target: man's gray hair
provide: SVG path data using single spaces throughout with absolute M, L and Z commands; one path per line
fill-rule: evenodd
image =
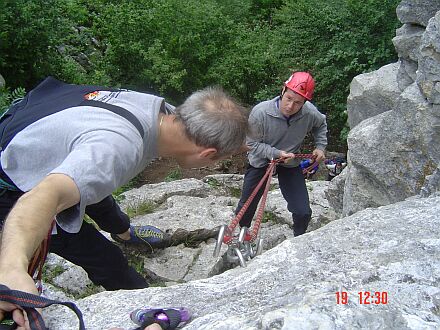
M 176 108 L 176 119 L 182 122 L 185 128 L 186 134 L 196 145 L 211 148 L 216 148 L 218 153 L 216 158 L 237 152 L 244 144 L 249 129 L 248 122 L 248 110 L 239 104 L 220 87 L 209 87 L 198 91 L 189 96 L 183 104 Z

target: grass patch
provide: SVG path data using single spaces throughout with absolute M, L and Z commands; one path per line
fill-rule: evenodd
M 177 180 L 182 179 L 183 176 L 180 167 L 177 167 L 169 172 L 168 174 L 164 179 L 165 182 L 168 182 Z
M 157 208 L 156 204 L 150 201 L 143 201 L 143 202 L 132 205 L 127 206 L 126 212 L 130 219 L 136 216 L 148 214 L 153 213 L 156 208 Z
M 144 259 L 141 254 L 129 254 L 128 256 L 127 254 L 127 259 L 130 266 L 134 268 L 139 274 L 143 274 L 145 272 L 144 269 Z
M 240 198 L 242 193 L 242 190 L 239 188 L 230 187 L 229 190 L 229 192 L 230 196 L 238 198 Z
M 81 299 L 98 293 L 103 291 L 101 286 L 93 285 L 95 284 L 91 283 L 89 284 L 88 284 L 83 292 L 79 294 L 77 293 L 69 293 L 76 299 Z
M 43 267 L 42 277 L 42 281 L 44 282 L 53 284 L 53 279 L 60 275 L 64 272 L 67 271 L 60 265 L 54 265 L 56 266 L 50 268 L 45 264 Z
M 142 181 L 141 175 L 139 173 L 139 175 L 130 180 L 128 183 L 116 189 L 112 194 L 112 195 L 117 202 L 122 202 L 125 198 L 124 194 L 123 193 L 132 189 L 139 187 Z
M 278 219 L 274 212 L 268 211 L 264 211 L 262 221 L 262 223 L 272 222 L 273 223 L 278 223 Z
M 214 188 L 222 186 L 222 184 L 217 180 L 213 178 L 208 178 L 207 183 L 210 187 Z

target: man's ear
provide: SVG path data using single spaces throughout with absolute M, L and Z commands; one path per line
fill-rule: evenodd
M 217 153 L 218 153 L 216 148 L 207 148 L 205 149 L 199 153 L 200 158 L 204 158 L 213 159 L 216 157 Z

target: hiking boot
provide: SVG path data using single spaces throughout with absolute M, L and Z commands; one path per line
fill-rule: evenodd
M 170 242 L 171 238 L 170 235 L 164 232 L 158 228 L 150 225 L 143 226 L 137 226 L 139 227 L 130 226 L 130 239 L 128 240 L 121 239 L 120 237 L 115 234 L 111 234 L 111 236 L 116 242 L 129 245 L 131 244 L 138 245 L 142 244 L 146 245 L 151 248 L 162 248 L 170 246 Z

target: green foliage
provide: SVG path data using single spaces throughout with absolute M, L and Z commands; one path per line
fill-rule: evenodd
M 265 223 L 270 222 L 274 223 L 278 223 L 279 222 L 277 216 L 276 217 L 275 213 L 268 211 L 264 211 L 262 221 L 260 222 Z
M 153 213 L 154 211 L 157 207 L 153 202 L 147 201 L 143 201 L 135 204 L 131 204 L 127 207 L 126 212 L 129 217 L 129 218 L 133 218 L 139 215 L 143 215 Z
M 283 63 L 286 63 L 286 77 L 289 69 L 306 69 L 313 73 L 317 82 L 315 96 L 315 101 L 319 108 L 326 113 L 330 128 L 330 136 L 338 138 L 347 120 L 345 111 L 350 81 L 358 74 L 376 69 L 397 59 L 391 40 L 398 25 L 395 13 L 395 9 L 400 0 L 376 0 L 360 1 L 350 0 L 340 1 L 336 3 L 320 0 L 308 1 L 302 0 L 289 3 L 279 11 L 275 20 L 279 34 L 283 36 L 287 51 Z
M 119 202 L 123 201 L 125 198 L 126 197 L 122 194 L 125 192 L 140 186 L 141 177 L 139 175 L 129 181 L 128 183 L 116 189 L 112 194 L 113 198 L 115 198 L 116 201 Z
M 2 114 L 9 108 L 13 101 L 18 100 L 24 97 L 26 92 L 24 88 L 23 87 L 19 87 L 11 91 L 6 87 L 2 87 L 4 88 L 0 88 L 0 115 Z
M 241 197 L 242 191 L 240 188 L 231 187 L 229 188 L 230 194 L 230 196 L 234 197 L 239 198 Z
M 178 167 L 170 171 L 164 179 L 165 182 L 168 182 L 178 180 L 182 178 L 182 172 L 180 167 Z
M 222 185 L 218 180 L 213 178 L 209 178 L 207 181 L 208 185 L 213 188 L 216 188 L 222 186 Z
M 12 89 L 22 86 L 26 88 L 33 87 L 44 76 L 51 75 L 72 83 L 89 83 L 124 87 L 161 94 L 172 103 L 179 104 L 193 91 L 212 84 L 221 85 L 243 103 L 251 105 L 274 96 L 280 91 L 282 84 L 293 70 L 307 70 L 312 72 L 317 82 L 314 102 L 322 112 L 326 113 L 329 125 L 331 142 L 345 137 L 347 132 L 345 126 L 347 118 L 345 111 L 350 82 L 355 75 L 374 70 L 397 59 L 391 40 L 399 23 L 394 11 L 400 0 L 344 0 L 333 2 L 322 0 L 227 0 L 221 1 L 133 0 L 4 0 L 0 17 L 0 71 Z

